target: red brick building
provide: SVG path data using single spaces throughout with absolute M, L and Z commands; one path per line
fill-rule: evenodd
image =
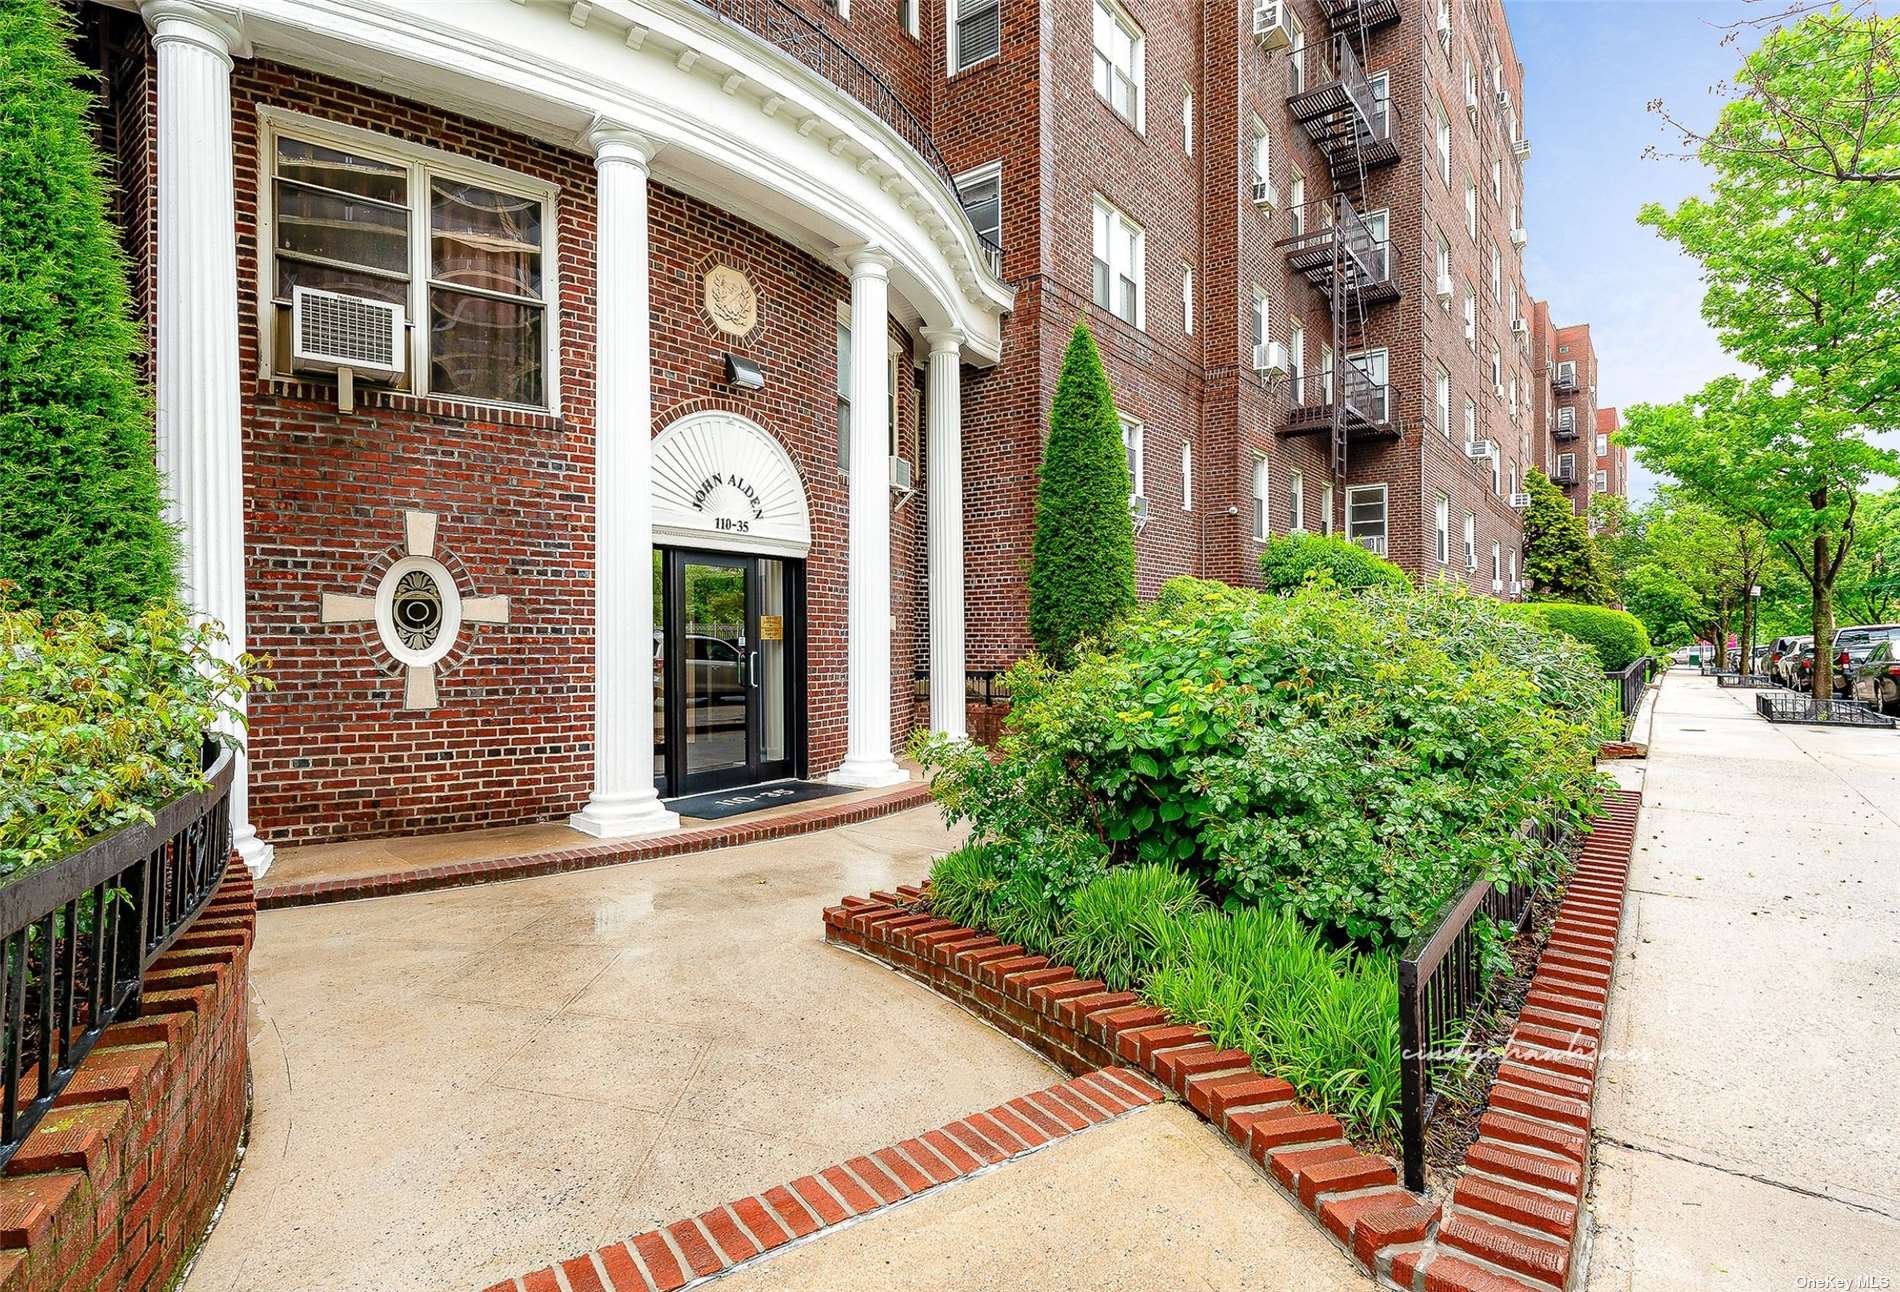
M 1593 449 L 1594 473 L 1591 484 L 1592 495 L 1607 494 L 1628 496 L 1629 454 L 1627 445 L 1617 443 L 1614 437 L 1620 429 L 1620 419 L 1616 408 L 1604 408 L 1597 411 Z
M 1091 324 L 1117 396 L 1134 479 L 1140 592 L 1182 573 L 1251 582 L 1263 543 L 1293 530 L 1341 532 L 1424 576 L 1517 593 L 1522 471 L 1545 461 L 1552 380 L 1524 276 L 1522 77 L 1498 0 L 1286 0 L 1218 11 L 1145 0 L 569 0 L 386 6 L 312 0 L 113 0 L 81 10 L 128 248 L 152 344 L 159 445 L 195 602 L 271 663 L 276 691 L 255 697 L 240 845 L 255 869 L 284 844 L 560 818 L 602 836 L 669 828 L 678 795 L 789 777 L 892 784 L 905 733 L 925 725 L 960 734 L 966 671 L 1006 665 L 1027 651 L 1025 575 L 1043 427 L 1071 328 Z

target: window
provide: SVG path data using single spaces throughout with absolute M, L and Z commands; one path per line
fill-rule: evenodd
M 290 309 L 296 287 L 339 292 L 402 306 L 410 323 L 407 389 L 454 399 L 545 408 L 552 406 L 550 348 L 556 335 L 549 313 L 553 188 L 490 166 L 344 127 L 285 121 L 281 131 L 267 114 L 272 242 L 269 264 L 273 371 L 290 373 Z
M 1322 344 L 1322 377 L 1324 398 L 1322 402 L 1330 406 L 1334 400 L 1334 352 L 1330 344 Z
M 1122 415 L 1119 419 L 1132 490 L 1135 496 L 1145 496 L 1144 427 L 1140 422 Z
M 1252 352 L 1256 369 L 1264 365 L 1264 347 L 1270 338 L 1269 301 L 1263 290 L 1256 286 L 1252 290 L 1251 331 Z
M 1305 528 L 1303 474 L 1296 470 L 1290 473 L 1288 489 L 1289 501 L 1289 527 L 1291 531 L 1304 532 Z
M 964 210 L 977 234 L 994 246 L 1001 248 L 1001 187 L 1000 174 L 1001 162 L 996 162 L 958 178 L 955 183 L 959 198 Z
M 1436 270 L 1438 289 L 1444 296 L 1444 308 L 1448 311 L 1450 307 L 1450 284 L 1452 280 L 1452 270 L 1451 249 L 1442 232 L 1436 232 Z
M 1385 554 L 1387 509 L 1386 485 L 1352 486 L 1346 490 L 1346 522 L 1348 539 L 1381 555 Z
M 1502 488 L 1502 480 L 1501 476 L 1502 468 L 1496 445 L 1488 458 L 1491 481 L 1491 489 L 1494 496 L 1500 495 Z
M 1448 53 L 1451 47 L 1452 19 L 1452 0 L 1438 0 L 1436 26 L 1441 44 Z
M 1294 236 L 1303 235 L 1306 230 L 1306 184 L 1304 176 L 1296 169 L 1293 173 L 1289 184 L 1288 201 L 1289 222 Z
M 1435 425 L 1448 439 L 1451 433 L 1450 408 L 1451 395 L 1450 388 L 1450 375 L 1442 364 L 1435 364 L 1434 384 L 1435 396 L 1434 411 Z
M 1467 175 L 1464 190 L 1464 199 L 1467 229 L 1470 237 L 1475 241 L 1478 236 L 1478 192 L 1475 182 Z
M 1575 452 L 1565 452 L 1557 455 L 1557 478 L 1564 483 L 1573 483 L 1576 478 Z
M 1510 487 L 1509 491 L 1513 496 L 1520 492 L 1519 485 L 1518 463 L 1514 459 L 1509 466 L 1509 481 Z
M 1194 279 L 1192 267 L 1184 265 L 1182 269 L 1182 289 L 1183 329 L 1185 335 L 1192 335 L 1194 331 Z
M 946 17 L 948 36 L 946 42 L 950 59 L 950 70 L 953 74 L 1000 53 L 1000 0 L 947 0 Z
M 1322 484 L 1321 502 L 1322 510 L 1322 532 L 1329 536 L 1334 532 L 1334 503 L 1335 497 L 1333 484 L 1329 482 Z
M 1491 345 L 1490 358 L 1490 376 L 1495 395 L 1502 397 L 1502 372 L 1501 353 L 1495 342 Z
M 1257 455 L 1253 459 L 1252 478 L 1253 522 L 1253 536 L 1255 541 L 1263 542 L 1267 539 L 1268 474 L 1268 463 L 1264 457 Z
M 1603 492 L 1607 490 L 1607 471 L 1599 470 L 1594 473 L 1594 480 L 1593 487 L 1596 492 Z
M 1145 326 L 1142 286 L 1145 257 L 1144 235 L 1141 227 L 1098 197 L 1094 205 L 1094 299 L 1096 304 L 1137 327 Z
M 1449 187 L 1452 181 L 1452 132 L 1449 118 L 1441 98 L 1434 100 L 1436 151 L 1439 171 L 1444 182 Z
M 1434 516 L 1435 557 L 1439 564 L 1444 565 L 1449 561 L 1449 498 L 1443 492 L 1436 494 Z
M 1476 320 L 1476 290 L 1468 279 L 1465 284 L 1465 291 L 1463 311 L 1464 333 L 1466 342 L 1475 352 L 1477 327 Z
M 1289 390 L 1294 404 L 1303 403 L 1303 390 L 1305 331 L 1302 324 L 1294 320 L 1289 326 L 1288 367 Z
M 1191 442 L 1184 440 L 1181 447 L 1180 466 L 1182 488 L 1181 499 L 1181 507 L 1183 511 L 1191 511 L 1193 504 L 1193 493 L 1192 478 L 1193 474 Z
M 1503 175 L 1501 158 L 1493 158 L 1491 173 L 1491 184 L 1494 200 L 1502 206 L 1503 200 Z
M 1468 510 L 1463 513 L 1463 554 L 1465 567 L 1468 571 L 1477 568 L 1476 523 L 1475 514 Z
M 1185 153 L 1191 157 L 1194 149 L 1194 101 L 1191 89 L 1183 86 L 1182 109 L 1183 148 Z
M 1466 444 L 1470 444 L 1476 441 L 1476 406 L 1475 401 L 1468 397 L 1464 401 L 1464 439 Z
M 1502 257 L 1497 245 L 1494 241 L 1490 248 L 1490 276 L 1491 298 L 1494 302 L 1502 302 Z
M 919 0 L 898 0 L 899 21 L 904 31 L 913 38 L 920 38 Z
M 1288 82 L 1289 95 L 1297 95 L 1304 92 L 1304 54 L 1305 44 L 1303 26 L 1296 15 L 1289 14 L 1291 33 L 1288 57 L 1289 61 Z
M 1491 544 L 1491 558 L 1492 578 L 1494 587 L 1500 583 L 1502 575 L 1501 560 L 1501 543 L 1497 540 L 1493 540 Z
M 1514 548 L 1508 553 L 1509 567 L 1509 575 L 1512 595 L 1517 595 L 1519 580 L 1519 555 L 1518 550 Z
M 841 316 L 837 326 L 836 398 L 837 414 L 837 457 L 840 473 L 849 473 L 849 462 L 851 413 L 850 398 L 851 350 L 851 330 L 847 320 Z
M 1252 175 L 1255 201 L 1264 201 L 1270 196 L 1271 174 L 1271 150 L 1270 137 L 1265 126 L 1257 118 L 1252 121 Z
M 1106 0 L 1094 0 L 1094 89 L 1118 114 L 1139 130 L 1144 126 L 1142 96 L 1143 37 L 1132 22 Z
M 1595 437 L 1595 452 L 1596 456 L 1601 457 L 1606 456 L 1608 451 L 1608 435 L 1599 432 Z

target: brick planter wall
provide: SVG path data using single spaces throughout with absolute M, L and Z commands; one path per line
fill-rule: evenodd
M 234 861 L 224 883 L 198 918 L 147 974 L 143 1017 L 112 1025 L 0 1177 L 0 1292 L 142 1292 L 169 1287 L 181 1263 L 194 1251 L 223 1192 L 245 1119 L 247 1055 L 245 1007 L 255 908 L 250 876 Z

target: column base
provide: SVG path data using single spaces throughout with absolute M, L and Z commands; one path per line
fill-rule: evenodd
M 673 832 L 680 829 L 680 817 L 665 807 L 654 792 L 650 790 L 643 794 L 595 795 L 581 812 L 570 815 L 569 826 L 575 830 L 600 838 L 622 838 Z
M 882 788 L 907 783 L 910 779 L 909 773 L 887 756 L 881 759 L 868 759 L 854 760 L 849 758 L 826 777 L 827 783 L 858 788 Z
M 246 823 L 235 827 L 233 846 L 254 880 L 264 877 L 274 859 L 274 847 L 259 838 L 253 826 Z

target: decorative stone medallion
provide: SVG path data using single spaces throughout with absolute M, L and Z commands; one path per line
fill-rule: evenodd
M 405 554 L 381 574 L 373 595 L 325 592 L 321 595 L 320 612 L 323 623 L 374 623 L 383 648 L 406 672 L 404 708 L 427 711 L 437 706 L 436 666 L 454 648 L 463 623 L 504 624 L 509 621 L 508 597 L 463 596 L 451 572 L 435 557 L 436 514 L 410 510 L 405 513 Z
M 730 265 L 716 264 L 704 274 L 704 302 L 707 312 L 714 324 L 721 332 L 740 337 L 750 334 L 758 324 L 758 301 L 756 291 L 744 272 Z

